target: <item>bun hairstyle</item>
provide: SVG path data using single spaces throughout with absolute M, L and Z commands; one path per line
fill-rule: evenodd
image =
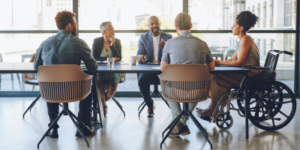
M 256 15 L 249 11 L 243 11 L 241 12 L 237 15 L 235 19 L 237 20 L 237 23 L 238 25 L 243 27 L 243 31 L 244 33 L 250 30 L 250 28 L 256 26 L 254 25 L 258 22 L 259 18 Z

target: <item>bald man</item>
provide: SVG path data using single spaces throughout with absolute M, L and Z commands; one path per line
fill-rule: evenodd
M 160 30 L 161 22 L 160 24 L 159 18 L 155 16 L 151 16 L 148 20 L 148 27 L 150 31 L 141 35 L 139 40 L 138 47 L 137 55 L 139 63 L 143 64 L 151 62 L 160 63 L 164 46 L 166 41 L 172 38 L 172 35 L 166 33 Z M 138 83 L 140 90 L 145 102 L 148 107 L 148 117 L 153 117 L 154 115 L 154 104 L 149 92 L 150 92 L 150 84 L 153 83 L 159 83 L 159 81 L 158 74 L 154 74 L 140 73 L 139 76 Z

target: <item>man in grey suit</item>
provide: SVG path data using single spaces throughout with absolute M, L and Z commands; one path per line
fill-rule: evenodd
M 172 35 L 166 33 L 160 30 L 161 22 L 160 24 L 159 18 L 155 16 L 151 16 L 148 20 L 148 27 L 150 31 L 141 35 L 139 41 L 138 46 L 138 50 L 137 55 L 139 63 L 144 63 L 153 62 L 160 63 L 164 46 L 166 41 L 172 38 Z M 149 92 L 150 90 L 150 84 L 153 83 L 159 83 L 159 79 L 157 75 L 158 74 L 154 74 L 141 73 L 139 76 L 138 83 L 140 90 L 145 102 L 148 107 L 148 117 L 153 117 L 154 113 L 154 104 Z

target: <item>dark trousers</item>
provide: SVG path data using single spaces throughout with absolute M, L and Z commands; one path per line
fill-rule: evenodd
M 140 91 L 142 95 L 147 106 L 149 107 L 153 106 L 153 101 L 150 95 L 150 87 L 151 83 L 154 84 L 152 83 L 157 83 L 159 84 L 160 82 L 158 76 L 160 74 L 152 74 L 143 73 L 139 74 L 139 76 L 138 83 Z
M 91 125 L 91 111 L 90 113 L 92 102 L 92 93 L 88 95 L 84 100 L 80 101 L 79 106 L 78 118 L 82 121 L 88 126 L 90 127 Z M 48 114 L 50 119 L 50 123 L 47 125 L 50 126 L 51 124 L 55 119 L 58 115 L 59 111 L 59 104 L 57 103 L 51 103 L 47 102 Z M 53 128 L 57 128 L 59 127 L 57 123 L 56 123 Z

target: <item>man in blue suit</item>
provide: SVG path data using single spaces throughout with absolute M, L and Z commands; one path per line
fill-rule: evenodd
M 155 16 L 151 16 L 148 20 L 148 27 L 150 31 L 141 35 L 139 41 L 138 46 L 138 50 L 137 55 L 139 63 L 146 63 L 151 62 L 160 63 L 164 46 L 166 41 L 172 38 L 172 35 L 166 33 L 160 30 L 161 22 L 160 24 L 159 18 Z M 152 74 L 142 73 L 140 74 L 139 75 L 138 84 L 143 97 L 145 102 L 148 107 L 148 117 L 153 117 L 154 113 L 154 108 L 155 106 L 149 92 L 150 90 L 150 84 L 153 83 L 159 83 L 159 81 L 158 74 Z

